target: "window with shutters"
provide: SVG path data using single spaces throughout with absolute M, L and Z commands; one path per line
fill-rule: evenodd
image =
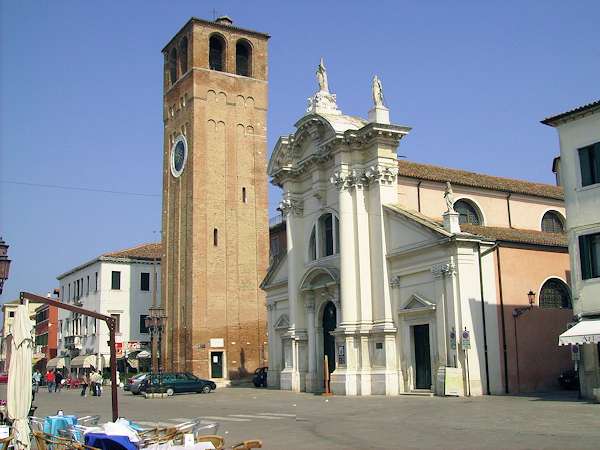
M 581 270 L 581 278 L 584 280 L 600 277 L 600 233 L 596 233 L 579 236 L 579 247 Z
M 480 215 L 478 212 L 476 207 L 470 202 L 466 200 L 457 200 L 454 204 L 455 211 L 459 213 L 459 224 L 468 224 L 479 225 L 481 224 Z
M 594 184 L 600 183 L 600 142 L 578 149 L 579 156 L 581 177 L 581 186 L 583 187 Z
M 571 297 L 569 287 L 561 280 L 557 278 L 551 278 L 544 283 L 540 292 L 539 302 L 540 308 L 572 308 Z
M 555 233 L 564 233 L 564 229 L 563 220 L 561 216 L 556 212 L 552 211 L 547 211 L 544 215 L 542 219 L 541 227 L 542 231 L 546 232 Z

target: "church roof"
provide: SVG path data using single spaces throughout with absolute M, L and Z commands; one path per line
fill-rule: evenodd
M 558 186 L 521 180 L 488 175 L 484 174 L 413 162 L 402 160 L 398 160 L 399 177 L 406 177 L 432 181 L 443 182 L 449 181 L 453 184 L 458 185 L 530 195 L 560 200 L 564 199 L 563 188 Z
M 519 229 L 511 228 L 483 226 L 468 224 L 460 224 L 461 231 L 469 233 L 497 241 L 527 244 L 556 247 L 568 247 L 568 242 L 566 234 L 562 233 L 551 233 L 534 230 Z
M 321 116 L 327 120 L 333 128 L 335 132 L 342 133 L 348 130 L 356 130 L 361 128 L 365 126 L 368 122 L 358 117 L 341 114 L 339 115 L 323 113 L 317 113 Z

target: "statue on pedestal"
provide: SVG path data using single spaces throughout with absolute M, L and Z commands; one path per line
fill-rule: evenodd
M 326 74 L 326 69 L 324 65 L 323 58 L 321 57 L 319 66 L 318 67 L 316 73 L 317 80 L 319 85 L 319 91 L 321 92 L 325 92 L 329 93 L 327 73 Z
M 447 181 L 446 184 L 446 188 L 444 193 L 444 197 L 446 204 L 447 208 L 447 212 L 453 213 L 455 212 L 454 207 L 454 196 L 453 191 L 451 185 L 449 181 Z
M 375 107 L 384 107 L 384 100 L 382 84 L 380 79 L 375 75 L 372 82 L 372 95 Z

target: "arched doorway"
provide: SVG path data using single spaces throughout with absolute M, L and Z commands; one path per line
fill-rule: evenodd
M 335 369 L 336 362 L 335 359 L 335 338 L 329 333 L 337 328 L 336 312 L 336 308 L 333 302 L 329 301 L 325 306 L 323 313 L 323 333 L 324 355 L 328 357 L 329 371 L 330 375 Z

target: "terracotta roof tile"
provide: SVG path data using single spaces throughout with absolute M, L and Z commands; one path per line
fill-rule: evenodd
M 568 242 L 566 234 L 558 233 L 551 233 L 534 230 L 517 229 L 511 228 L 482 226 L 469 224 L 461 224 L 461 231 L 469 233 L 498 241 L 532 244 L 545 246 L 562 247 L 568 247 Z
M 149 243 L 147 244 L 143 244 L 130 248 L 118 251 L 108 253 L 101 255 L 104 257 L 116 258 L 139 259 L 151 260 L 156 259 L 160 260 L 162 253 L 162 243 Z
M 549 117 L 541 121 L 541 123 L 550 126 L 554 126 L 570 119 L 574 119 L 580 116 L 588 114 L 592 114 L 600 109 L 600 99 L 582 106 L 577 107 L 568 111 Z
M 398 160 L 399 176 L 439 182 L 443 182 L 450 181 L 452 184 L 508 192 L 562 200 L 564 199 L 563 187 L 546 184 L 493 176 L 472 172 L 462 170 L 424 164 L 402 160 Z

